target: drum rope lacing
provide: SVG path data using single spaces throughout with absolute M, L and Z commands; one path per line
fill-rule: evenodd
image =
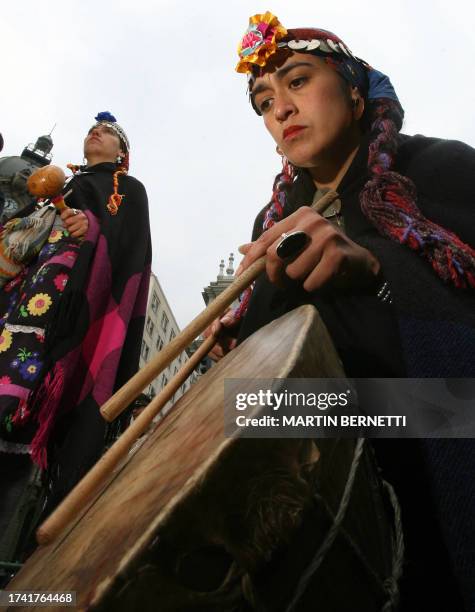
M 333 544 L 338 534 L 342 529 L 342 525 L 349 503 L 359 464 L 363 453 L 365 439 L 358 438 L 351 466 L 340 503 L 332 525 L 325 539 L 300 579 L 291 602 L 286 608 L 286 612 L 294 612 L 299 601 L 304 593 L 311 578 L 321 565 L 328 551 Z M 392 568 L 392 575 L 384 580 L 383 587 L 389 597 L 382 607 L 381 612 L 391 612 L 397 609 L 399 594 L 398 582 L 402 572 L 404 552 L 404 545 L 400 507 L 395 493 L 391 485 L 383 480 L 383 485 L 387 490 L 394 513 L 394 534 Z M 364 563 L 374 577 L 374 574 L 367 562 Z M 349 540 L 353 546 L 355 545 Z
M 383 479 L 383 486 L 387 489 L 390 501 L 392 505 L 394 513 L 394 525 L 395 529 L 393 559 L 393 568 L 392 575 L 385 580 L 385 588 L 388 594 L 389 598 L 383 607 L 381 612 L 391 612 L 397 608 L 399 597 L 399 591 L 398 582 L 402 575 L 404 556 L 404 540 L 401 516 L 401 509 L 395 492 L 391 484 Z

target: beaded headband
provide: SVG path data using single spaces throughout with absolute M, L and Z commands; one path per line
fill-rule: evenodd
M 127 136 L 124 130 L 117 122 L 116 118 L 108 111 L 104 111 L 99 113 L 95 118 L 96 122 L 97 122 L 94 127 L 101 125 L 101 126 L 105 126 L 113 130 L 117 135 L 125 147 L 128 153 L 130 149 L 130 144 Z
M 355 57 L 345 43 L 334 34 L 326 30 L 320 29 L 312 29 L 286 30 L 275 16 L 269 12 L 250 17 L 248 27 L 238 47 L 238 53 L 240 60 L 236 67 L 236 71 L 242 73 L 253 73 L 256 66 L 263 68 L 267 63 L 268 59 L 279 50 L 287 48 L 293 51 L 307 52 L 316 51 L 325 54 L 337 54 L 352 58 L 364 66 L 369 67 L 363 60 Z M 296 36 L 297 32 L 302 35 L 302 39 Z
M 370 66 L 363 60 L 353 55 L 349 48 L 338 36 L 324 29 L 307 28 L 286 30 L 273 13 L 268 12 L 250 17 L 248 27 L 238 47 L 238 54 L 240 58 L 235 71 L 248 74 L 249 89 L 251 90 L 253 81 L 261 72 L 268 62 L 278 51 L 286 49 L 293 52 L 306 53 L 322 57 L 341 74 L 343 78 L 353 86 L 357 87 L 362 95 L 370 100 L 382 98 L 389 98 L 399 103 L 396 93 L 388 77 Z M 254 109 L 258 112 L 254 104 Z

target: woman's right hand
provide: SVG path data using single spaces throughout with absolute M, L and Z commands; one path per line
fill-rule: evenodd
M 255 242 L 242 245 L 238 250 L 245 256 L 236 272 L 236 277 L 264 254 L 266 258 L 266 272 L 270 282 L 281 288 L 286 287 L 286 277 L 301 282 L 304 289 L 309 293 L 327 287 L 348 290 L 369 287 L 376 281 L 381 266 L 375 255 L 365 248 L 354 242 L 343 232 L 314 210 L 306 206 L 302 206 L 298 210 L 275 224 L 261 235 Z M 289 262 L 277 255 L 277 249 L 284 236 L 295 231 L 301 231 L 308 235 L 308 244 Z
M 88 219 L 84 212 L 73 208 L 67 208 L 61 212 L 61 217 L 64 225 L 72 237 L 77 238 L 83 238 L 88 229 L 89 223 Z
M 206 337 L 212 335 L 216 337 L 216 343 L 208 354 L 208 357 L 214 361 L 217 362 L 233 349 L 234 349 L 238 340 L 229 333 L 229 329 L 234 327 L 237 324 L 230 309 L 221 317 L 214 320 L 213 323 L 202 333 Z

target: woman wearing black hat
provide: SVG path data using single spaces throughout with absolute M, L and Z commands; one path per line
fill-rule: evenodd
M 74 173 L 63 189 L 69 208 L 57 220 L 47 242 L 37 258 L 2 290 L 2 332 L 0 336 L 0 449 L 3 460 L 29 452 L 33 461 L 48 472 L 47 514 L 99 457 L 104 446 L 105 424 L 98 409 L 135 371 L 138 366 L 151 263 L 151 246 L 147 196 L 142 184 L 128 174 L 129 142 L 125 133 L 110 113 L 100 113 L 84 141 L 85 166 L 70 166 Z

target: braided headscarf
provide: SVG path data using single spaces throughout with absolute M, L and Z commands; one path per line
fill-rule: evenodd
M 298 29 L 286 30 L 272 13 L 250 17 L 250 24 L 238 48 L 240 60 L 235 70 L 248 74 L 251 105 L 258 112 L 252 97 L 252 83 L 256 76 L 261 74 L 269 59 L 277 52 L 282 49 L 300 53 L 308 53 L 321 57 L 351 85 L 356 87 L 367 103 L 367 117 L 370 127 L 370 140 L 368 162 L 369 179 L 360 193 L 360 203 L 363 212 L 380 234 L 417 252 L 426 259 L 440 278 L 458 288 L 475 288 L 475 250 L 461 241 L 457 235 L 426 218 L 417 206 L 417 195 L 415 186 L 411 180 L 392 170 L 396 158 L 398 133 L 401 128 L 404 112 L 388 77 L 372 68 L 364 61 L 354 56 L 342 40 L 332 33 L 321 29 Z M 274 182 L 272 197 L 264 216 L 263 230 L 268 229 L 282 218 L 288 191 L 296 175 L 296 169 L 284 158 L 282 172 L 278 174 Z M 238 318 L 244 313 L 250 296 L 250 292 L 242 296 L 241 304 L 235 313 Z

